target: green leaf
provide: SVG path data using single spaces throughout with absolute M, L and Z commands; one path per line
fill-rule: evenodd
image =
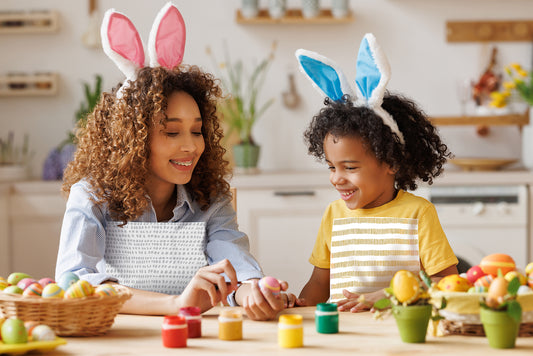
M 522 310 L 521 306 L 519 302 L 515 300 L 512 300 L 507 303 L 507 314 L 511 317 L 518 323 L 520 323 L 522 314 Z
M 520 286 L 520 282 L 518 278 L 519 277 L 514 277 L 510 282 L 508 285 L 508 286 L 507 290 L 510 295 L 516 296 L 518 290 Z
M 390 307 L 391 303 L 390 299 L 386 298 L 384 298 L 375 302 L 373 306 L 374 308 L 379 310 L 384 309 Z

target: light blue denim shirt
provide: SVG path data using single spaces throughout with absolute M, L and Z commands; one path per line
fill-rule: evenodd
M 106 240 L 106 222 L 112 220 L 107 205 L 99 206 L 90 200 L 89 185 L 85 180 L 72 185 L 68 200 L 62 226 L 56 268 L 56 281 L 65 271 L 71 271 L 75 273 L 81 278 L 88 281 L 93 285 L 97 285 L 107 280 L 118 281 L 114 276 L 106 274 L 104 256 Z M 249 252 L 249 243 L 247 235 L 239 231 L 235 213 L 229 197 L 222 198 L 213 203 L 207 211 L 202 211 L 197 203 L 193 201 L 184 186 L 178 185 L 176 206 L 173 210 L 173 217 L 168 222 L 206 222 L 206 256 L 209 264 L 213 264 L 225 258 L 229 260 L 236 271 L 238 280 L 242 281 L 252 278 L 261 278 L 263 274 L 259 264 Z M 151 204 L 148 210 L 135 221 L 142 222 L 157 222 L 155 210 Z

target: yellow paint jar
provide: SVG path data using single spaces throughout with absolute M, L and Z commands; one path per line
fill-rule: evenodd
M 294 314 L 289 314 L 285 315 L 281 315 L 279 318 L 278 329 L 278 338 L 279 346 L 285 348 L 297 348 L 303 346 L 303 319 L 302 315 Z
M 242 340 L 242 313 L 240 310 L 228 308 L 223 308 L 220 313 L 218 318 L 219 324 L 219 340 Z

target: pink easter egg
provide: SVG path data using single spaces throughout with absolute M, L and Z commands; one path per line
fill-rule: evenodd
M 269 291 L 275 296 L 279 295 L 280 291 L 280 285 L 277 279 L 273 277 L 267 276 L 262 278 L 259 282 L 259 287 L 264 291 L 268 290 Z
M 35 279 L 31 278 L 22 278 L 17 284 L 17 285 L 20 289 L 24 290 L 30 285 L 37 282 Z
M 37 282 L 43 286 L 43 288 L 47 285 L 52 283 L 56 283 L 55 282 L 53 279 L 47 277 L 43 278 L 42 278 Z

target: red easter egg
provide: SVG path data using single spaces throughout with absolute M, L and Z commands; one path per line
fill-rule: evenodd
M 466 276 L 467 274 L 467 279 L 473 284 L 478 279 L 486 274 L 479 265 L 477 265 L 472 267 L 467 271 Z
M 480 266 L 484 273 L 494 276 L 498 276 L 498 270 L 501 270 L 502 275 L 506 275 L 505 274 L 516 269 L 516 265 L 515 262 L 509 255 L 496 253 L 497 254 L 492 254 L 485 257 L 481 260 Z

